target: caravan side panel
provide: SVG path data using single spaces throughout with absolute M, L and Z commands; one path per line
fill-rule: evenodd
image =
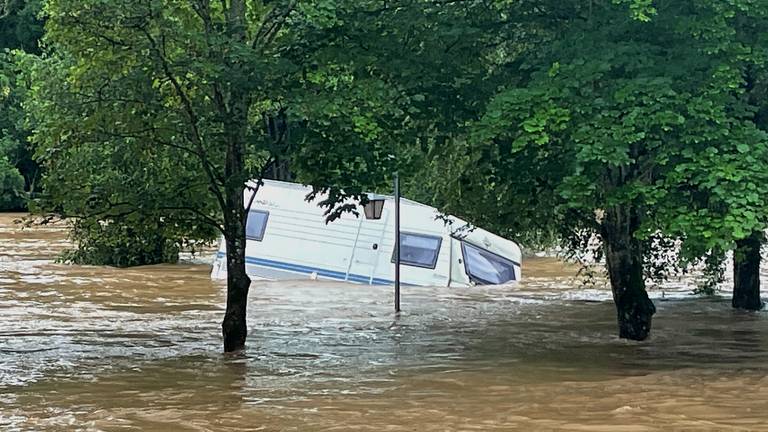
M 350 271 L 354 246 L 362 220 L 351 214 L 346 215 L 330 224 L 326 224 L 323 212 L 315 203 L 307 203 L 304 199 L 309 190 L 301 186 L 276 182 L 265 182 L 253 203 L 251 210 L 260 214 L 252 220 L 249 214 L 249 237 L 246 243 L 246 264 L 248 274 L 257 279 L 290 279 L 317 278 L 367 283 L 369 275 L 357 275 Z M 211 274 L 215 278 L 227 277 L 224 261 L 225 246 L 221 245 Z M 254 222 L 265 220 L 263 231 L 253 226 Z M 250 201 L 250 193 L 246 192 L 246 202 Z
M 325 224 L 321 212 L 311 212 L 304 208 L 284 208 L 274 206 L 259 208 L 270 212 L 270 217 L 262 241 L 251 240 L 247 242 L 247 262 L 249 273 L 266 278 L 301 278 L 314 277 L 343 280 L 348 269 L 355 237 L 357 233 L 357 221 L 346 219 L 330 225 Z

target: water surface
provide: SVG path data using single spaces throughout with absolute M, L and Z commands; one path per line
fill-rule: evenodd
M 446 288 L 403 288 L 403 315 L 393 316 L 391 289 L 316 281 L 254 282 L 251 289 L 248 351 L 244 357 L 221 355 L 220 326 L 225 286 L 209 279 L 208 257 L 197 257 L 181 264 L 122 269 L 55 264 L 53 259 L 67 245 L 64 227 L 54 225 L 23 230 L 12 222 L 19 215 L 0 215 L 0 431 L 475 431 L 516 430 L 625 431 L 768 430 L 768 314 L 731 311 L 727 296 L 707 299 L 692 297 L 687 281 L 677 281 L 652 291 L 658 309 L 651 340 L 641 343 L 618 340 L 609 290 L 602 286 L 585 288 L 574 276 L 576 270 L 547 257 L 524 261 L 524 282 L 504 287 Z

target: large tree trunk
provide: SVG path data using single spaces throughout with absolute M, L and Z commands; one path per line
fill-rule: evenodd
M 243 122 L 230 124 L 230 131 L 225 168 L 226 181 L 224 197 L 225 203 L 224 227 L 226 244 L 227 272 L 227 307 L 222 326 L 225 353 L 244 349 L 247 334 L 246 315 L 248 293 L 251 281 L 246 272 L 245 254 L 246 250 L 246 234 L 247 212 L 245 208 L 244 195 L 246 178 L 245 161 L 245 140 L 242 126 L 238 129 L 239 125 L 245 125 L 243 118 L 247 109 L 246 103 L 242 102 L 234 106 L 233 117 Z
M 244 144 L 235 136 L 231 136 L 228 145 L 225 171 L 227 180 L 225 186 L 224 200 L 226 204 L 224 234 L 226 242 L 227 276 L 227 306 L 222 326 L 225 353 L 244 349 L 247 333 L 246 313 L 247 307 L 247 297 L 251 281 L 246 272 L 245 254 L 246 250 L 246 228 L 247 219 L 244 198 L 245 183 L 244 152 Z
M 244 349 L 247 335 L 247 327 L 246 314 L 248 293 L 251 281 L 246 272 L 245 259 L 245 238 L 241 241 L 233 241 L 227 240 L 227 303 L 225 315 L 222 326 L 224 345 L 224 352 L 238 351 Z
M 734 282 L 732 302 L 732 306 L 735 308 L 751 310 L 759 310 L 763 308 L 763 303 L 760 298 L 760 283 L 759 274 L 761 258 L 761 247 L 764 235 L 760 232 L 755 232 L 747 238 L 736 241 L 736 248 L 734 252 L 733 273 L 734 271 Z
M 228 58 L 224 58 L 229 67 L 227 81 L 216 85 L 215 99 L 224 127 L 224 133 L 226 137 L 226 156 L 224 170 L 224 231 L 227 249 L 227 307 L 222 326 L 225 353 L 244 349 L 247 332 L 246 314 L 248 293 L 251 281 L 247 274 L 245 261 L 247 212 L 245 208 L 244 198 L 245 184 L 248 179 L 245 164 L 246 146 L 248 142 L 247 131 L 249 122 L 248 115 L 250 92 L 241 80 L 229 81 L 230 79 L 244 76 L 242 61 L 236 57 Z M 227 16 L 227 33 L 232 44 L 245 46 L 246 33 L 245 18 L 245 0 L 230 0 Z
M 655 312 L 655 306 L 649 298 L 646 291 L 643 273 L 643 258 L 642 243 L 634 237 L 639 225 L 639 221 L 636 210 L 630 207 L 622 207 L 617 206 L 606 209 L 602 226 L 602 235 L 607 268 L 617 312 L 619 332 L 619 337 L 634 340 L 644 340 L 650 335 L 652 317 Z

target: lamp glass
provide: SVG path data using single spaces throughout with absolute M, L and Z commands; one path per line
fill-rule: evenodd
M 377 220 L 381 218 L 384 204 L 384 199 L 375 198 L 369 199 L 368 203 L 364 205 L 364 211 L 366 219 Z

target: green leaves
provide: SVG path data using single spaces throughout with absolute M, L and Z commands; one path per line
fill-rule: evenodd
M 768 180 L 760 169 L 768 160 L 766 133 L 766 9 L 747 1 L 673 2 L 658 11 L 651 0 L 618 0 L 590 5 L 584 2 L 449 2 L 303 1 L 247 2 L 245 38 L 233 38 L 222 3 L 172 1 L 52 0 L 47 3 L 49 56 L 35 64 L 28 109 L 32 116 L 40 159 L 49 168 L 47 206 L 80 215 L 107 210 L 106 216 L 132 211 L 187 221 L 221 224 L 224 210 L 216 194 L 223 186 L 263 175 L 270 160 L 288 164 L 291 177 L 330 192 L 340 202 L 365 190 L 388 188 L 391 172 L 398 169 L 410 194 L 506 234 L 558 232 L 564 237 L 601 229 L 594 213 L 610 206 L 631 206 L 643 220 L 643 235 L 660 232 L 702 245 L 697 251 L 725 244 L 764 224 Z M 242 172 L 227 172 L 227 149 L 235 143 L 243 152 Z
M 23 209 L 26 201 L 26 194 L 24 190 L 24 178 L 14 166 L 10 164 L 5 157 L 0 156 L 0 211 L 10 211 Z
M 35 186 L 39 178 L 39 167 L 32 159 L 32 149 L 28 139 L 29 130 L 25 122 L 25 116 L 22 103 L 29 85 L 23 71 L 23 65 L 28 55 L 18 51 L 11 52 L 0 52 L 0 158 L 3 158 L 13 166 L 15 172 L 22 175 L 22 191 L 34 193 Z M 0 194 L 28 197 L 29 193 L 18 194 L 12 189 L 0 189 Z M 24 205 L 16 203 L 13 208 L 17 209 L 25 207 L 25 202 Z M 7 182 L 6 187 L 12 187 Z
M 653 0 L 613 0 L 614 4 L 624 4 L 628 5 L 631 12 L 631 15 L 634 19 L 645 22 L 651 21 L 657 12 Z
M 472 220 L 519 235 L 523 232 L 541 232 L 547 226 L 558 230 L 563 238 L 579 237 L 584 233 L 600 233 L 595 214 L 610 206 L 635 209 L 644 224 L 636 236 L 664 235 L 684 240 L 684 251 L 690 259 L 707 254 L 709 250 L 730 248 L 734 241 L 766 226 L 768 146 L 763 130 L 767 127 L 765 45 L 759 29 L 767 29 L 766 8 L 748 1 L 720 2 L 678 2 L 656 11 L 653 1 L 616 1 L 617 7 L 601 4 L 591 8 L 570 1 L 558 4 L 572 16 L 558 25 L 543 18 L 520 42 L 516 50 L 506 53 L 508 62 L 497 91 L 489 97 L 477 119 L 450 140 L 441 154 L 448 163 L 463 164 L 466 175 L 458 167 L 450 171 L 459 178 L 444 188 L 453 211 L 462 211 Z
M 47 194 L 38 201 L 39 208 L 78 218 L 87 228 L 99 221 L 126 227 L 157 229 L 170 239 L 211 238 L 210 230 L 194 228 L 206 225 L 223 228 L 233 210 L 223 196 L 243 187 L 245 180 L 278 173 L 333 192 L 329 207 L 389 182 L 388 175 L 406 159 L 392 157 L 423 136 L 422 126 L 454 121 L 440 116 L 445 108 L 434 101 L 458 98 L 451 88 L 443 88 L 447 71 L 434 65 L 450 66 L 442 37 L 452 36 L 453 55 L 465 55 L 481 42 L 465 42 L 453 19 L 467 12 L 464 5 L 411 4 L 380 10 L 380 2 L 312 0 L 302 1 L 246 2 L 245 29 L 233 27 L 226 3 L 173 1 L 52 0 L 46 3 L 48 55 L 33 67 L 34 84 L 27 106 L 35 127 L 38 159 L 47 167 Z M 84 228 L 81 234 L 111 237 L 113 233 Z

